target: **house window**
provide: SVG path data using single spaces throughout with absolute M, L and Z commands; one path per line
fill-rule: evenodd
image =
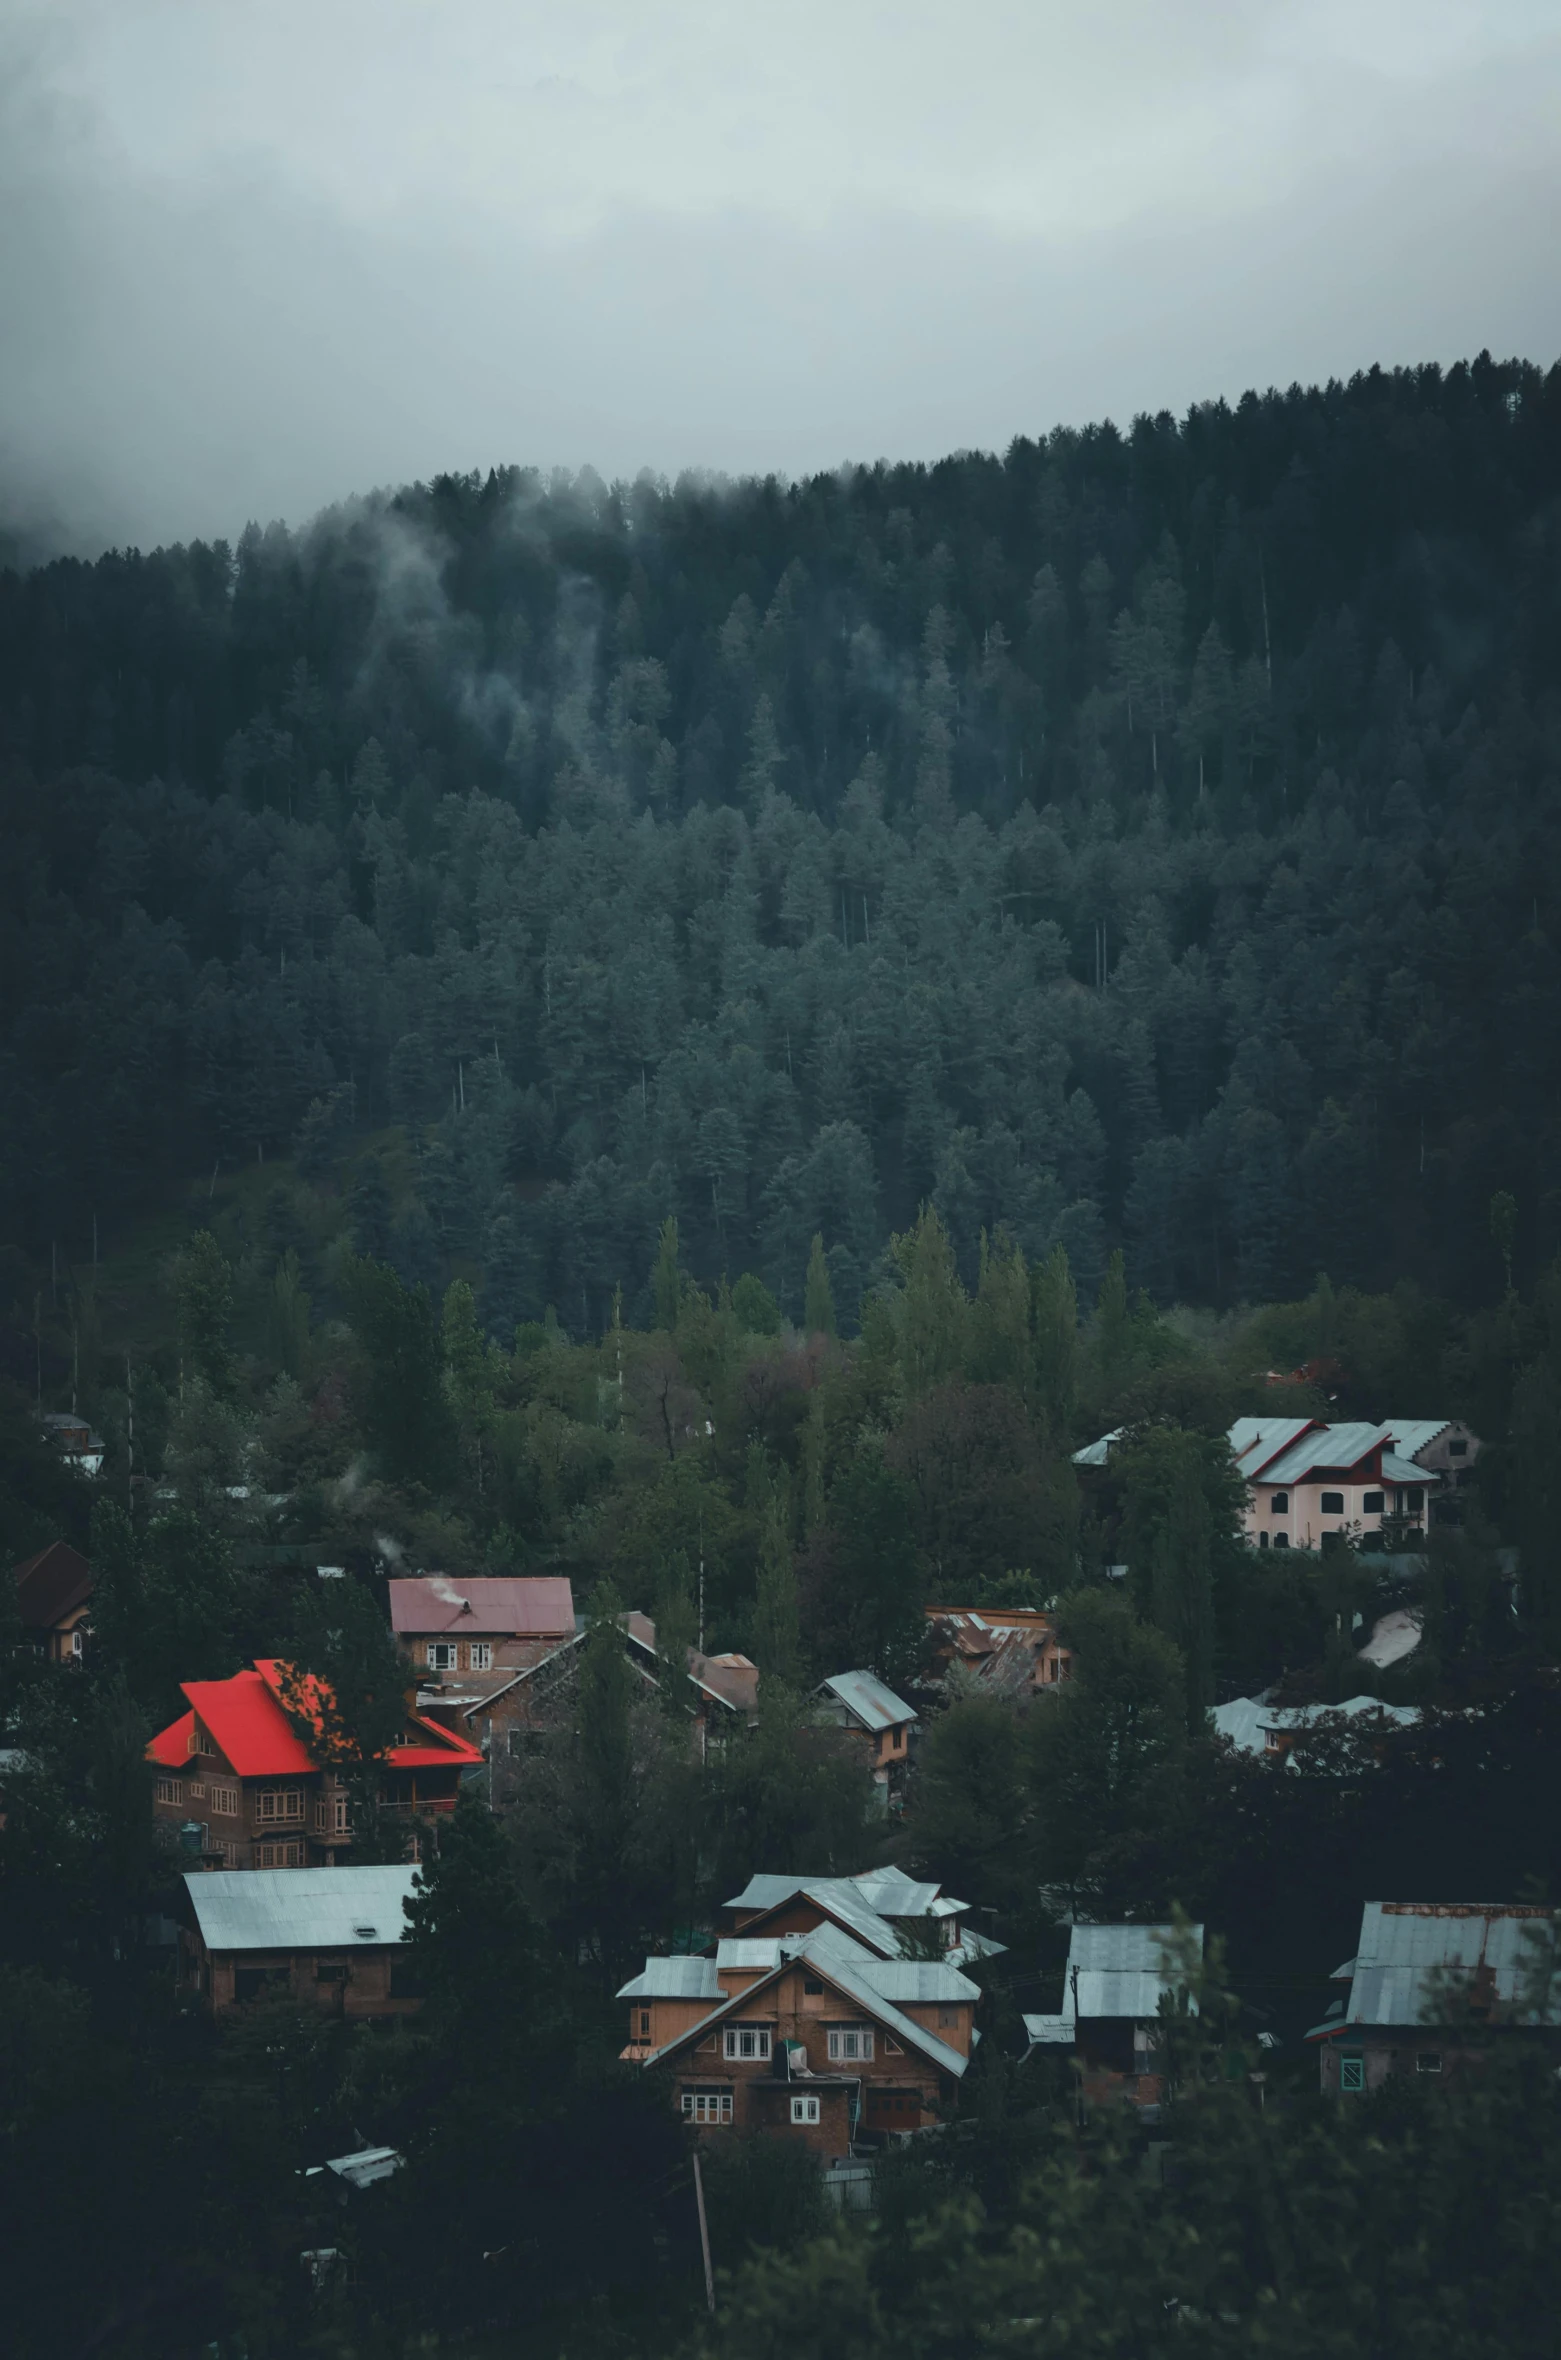
M 791 2119 L 794 2124 L 817 2125 L 820 2119 L 820 2101 L 817 2095 L 794 2095 L 791 2099 Z
M 683 2091 L 681 2101 L 683 2117 L 696 2123 L 731 2124 L 733 2117 L 733 2097 L 731 2089 L 687 2089 Z
M 727 2059 L 765 2061 L 771 2056 L 771 2032 L 768 2027 L 744 2024 L 726 2027 L 723 2042 L 724 2054 Z
M 1270 1514 L 1275 1515 L 1283 1515 L 1289 1512 L 1289 1499 L 1288 1492 L 1282 1491 L 1276 1491 L 1270 1497 Z
M 1323 1491 L 1320 1496 L 1320 1509 L 1323 1514 L 1343 1514 L 1345 1506 L 1344 1494 L 1340 1491 Z
M 1345 2092 L 1363 2092 L 1366 2085 L 1364 2055 L 1357 2053 L 1345 2053 L 1340 2058 L 1340 2089 Z
M 1442 2055 L 1438 2052 L 1418 2052 L 1416 2059 L 1416 2070 L 1418 2074 L 1440 2074 L 1442 2070 Z
M 821 1996 L 825 1987 L 820 1979 L 812 1978 L 805 1978 L 803 1986 L 804 1994 L 808 1996 Z
M 77 1626 L 69 1633 L 69 1652 L 73 1657 L 80 1658 L 84 1650 L 84 1634 L 82 1628 Z M 1453 1446 L 1458 1449 L 1463 1446 Z
M 236 1816 L 239 1809 L 239 1792 L 236 1786 L 213 1783 L 210 1788 L 209 1798 L 211 1811 L 216 1815 Z
M 871 2061 L 874 2053 L 874 2036 L 871 2028 L 864 2026 L 841 2026 L 830 2028 L 828 2034 L 828 2054 L 831 2062 Z
M 159 1777 L 155 1783 L 155 1799 L 157 1803 L 178 1806 L 182 1800 L 182 1785 L 180 1779 L 169 1777 Z
M 884 2046 L 886 2055 L 897 2056 L 903 2055 L 904 2051 L 901 2045 L 890 2037 L 886 2036 Z
M 488 1671 L 492 1665 L 492 1645 L 488 1642 L 473 1642 L 469 1648 L 469 1664 L 472 1671 Z
M 1463 1439 L 1451 1439 L 1448 1445 L 1449 1457 L 1462 1457 L 1467 1455 L 1467 1441 Z
M 1276 1550 L 1289 1548 L 1290 1540 L 1287 1533 L 1280 1531 L 1273 1534 L 1273 1546 Z
M 428 1642 L 425 1650 L 428 1667 L 435 1670 L 453 1670 L 457 1667 L 458 1649 L 455 1643 L 445 1642 Z
M 651 2010 L 642 2008 L 639 2012 L 639 2033 L 642 2038 L 648 2038 L 651 2033 Z
M 257 1798 L 257 1817 L 262 1823 L 274 1821 L 303 1821 L 303 1795 L 300 1789 L 261 1789 Z
M 350 1970 L 348 1963 L 344 1961 L 339 1962 L 320 1960 L 316 1966 L 316 1982 L 324 1984 L 344 1984 L 349 1980 Z
M 1385 1507 L 1385 1494 L 1381 1491 L 1372 1491 L 1363 1494 L 1362 1505 L 1363 1513 L 1381 1515 Z
M 193 1800 L 206 1800 L 206 1787 L 204 1781 L 192 1779 L 188 1786 L 188 1795 Z
M 240 1867 L 240 1843 L 230 1839 L 223 1842 L 222 1849 L 225 1867 L 234 1871 Z
M 294 1868 L 302 1866 L 303 1846 L 297 1842 L 262 1842 L 255 1845 L 256 1867 L 261 1868 Z
M 1267 1531 L 1265 1530 L 1259 1532 L 1259 1547 L 1266 1550 L 1270 1545 L 1270 1537 Z

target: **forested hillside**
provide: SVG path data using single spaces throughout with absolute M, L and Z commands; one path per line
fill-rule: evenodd
M 1470 1305 L 1500 1284 L 1489 1199 L 1514 1195 L 1519 1281 L 1557 1249 L 1561 712 L 1561 372 L 1481 360 L 1445 373 L 1429 368 L 1014 443 L 1006 456 L 851 470 L 799 484 L 447 478 L 238 539 L 0 576 L 0 757 L 4 761 L 2 1225 L 31 1254 L 86 1258 L 94 1215 L 107 1241 L 192 1178 L 294 1150 L 307 1179 L 345 1185 L 364 1132 L 404 1127 L 408 1173 L 380 1250 L 410 1279 L 474 1275 L 483 1324 L 503 1338 L 551 1305 L 570 1334 L 600 1335 L 621 1285 L 626 1316 L 647 1322 L 657 1233 L 672 1213 L 696 1276 L 756 1269 L 797 1316 L 810 1237 L 822 1233 L 839 1318 L 850 1327 L 891 1234 L 933 1201 L 973 1284 L 981 1229 L 1006 1228 L 1034 1264 L 1061 1243 L 1088 1298 L 1118 1243 L 1134 1287 L 1216 1305 L 1407 1275 Z

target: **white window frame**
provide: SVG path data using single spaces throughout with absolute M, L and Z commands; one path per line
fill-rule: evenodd
M 155 1799 L 157 1803 L 179 1807 L 183 1800 L 183 1791 L 182 1782 L 175 1776 L 159 1776 L 155 1783 Z
M 304 1817 L 303 1795 L 301 1788 L 266 1788 L 259 1791 L 257 1798 L 257 1820 L 263 1824 L 301 1824 Z
M 828 2054 L 831 2062 L 872 2062 L 874 2055 L 874 2034 L 872 2028 L 866 2025 L 832 2026 L 828 2032 Z
M 482 1641 L 469 1643 L 469 1667 L 474 1672 L 491 1670 L 492 1666 L 493 1652 L 491 1642 Z
M 426 1645 L 426 1661 L 428 1669 L 443 1671 L 457 1669 L 459 1649 L 455 1642 L 429 1641 Z
M 212 1814 L 223 1816 L 238 1816 L 240 1808 L 240 1800 L 238 1787 L 214 1782 L 210 1788 L 209 1803 Z
M 726 2059 L 742 2062 L 767 2062 L 771 2059 L 771 2027 L 752 2024 L 737 2024 L 725 2027 L 723 2035 L 723 2052 Z
M 695 2123 L 730 2125 L 733 2119 L 733 2094 L 729 2089 L 722 2091 L 701 2091 L 685 2090 L 682 2094 L 682 2112 L 684 2119 Z
M 791 2120 L 793 2124 L 806 2125 L 817 2125 L 820 2120 L 820 2100 L 816 2094 L 794 2095 L 791 2099 Z

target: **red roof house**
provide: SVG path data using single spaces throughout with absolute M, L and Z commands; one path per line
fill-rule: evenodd
M 284 1666 L 270 1658 L 225 1680 L 183 1683 L 189 1710 L 154 1738 L 147 1752 L 156 1770 L 154 1810 L 184 1838 L 192 1825 L 201 1831 L 191 1845 L 209 1865 L 235 1869 L 333 1866 L 350 1859 L 352 1840 L 347 1786 L 310 1748 L 281 1704 Z M 483 1763 L 481 1751 L 471 1741 L 416 1712 L 408 1712 L 402 1738 L 382 1759 L 380 1809 L 406 1818 L 415 1845 L 414 1821 L 453 1810 L 462 1775 Z

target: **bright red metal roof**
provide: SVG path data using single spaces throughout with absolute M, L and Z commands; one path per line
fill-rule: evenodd
M 254 1668 L 242 1670 L 227 1681 L 183 1683 L 182 1690 L 193 1709 L 155 1737 L 148 1749 L 149 1758 L 167 1767 L 185 1767 L 189 1758 L 188 1738 L 197 1715 L 234 1771 L 241 1777 L 274 1776 L 313 1772 L 321 1766 L 295 1732 L 278 1697 L 284 1667 L 272 1659 L 260 1659 Z M 418 1742 L 392 1748 L 386 1758 L 388 1766 L 406 1769 L 464 1767 L 482 1762 L 480 1747 L 418 1714 L 407 1714 L 407 1727 L 418 1732 Z
M 392 1628 L 398 1633 L 415 1635 L 573 1637 L 575 1624 L 571 1583 L 565 1577 L 456 1577 L 438 1573 L 388 1582 Z

